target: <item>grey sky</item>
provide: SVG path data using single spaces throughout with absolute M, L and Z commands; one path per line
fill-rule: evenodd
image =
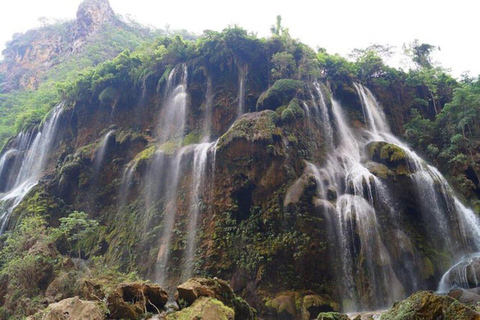
M 400 52 L 403 43 L 409 43 L 415 39 L 442 47 L 435 57 L 445 68 L 451 68 L 454 76 L 458 76 L 465 71 L 470 70 L 472 76 L 480 75 L 480 42 L 475 39 L 479 30 L 478 23 L 479 2 L 472 0 L 440 1 L 418 0 L 390 1 L 386 0 L 324 0 L 316 1 L 298 0 L 280 1 L 244 0 L 240 1 L 198 0 L 169 1 L 151 0 L 109 0 L 115 12 L 124 15 L 130 14 L 133 18 L 141 23 L 161 28 L 168 24 L 174 29 L 185 29 L 199 34 L 206 29 L 220 30 L 229 25 L 237 24 L 262 36 L 267 36 L 277 14 L 283 15 L 284 26 L 289 28 L 292 36 L 301 40 L 314 48 L 318 46 L 326 48 L 329 53 L 339 53 L 345 56 L 355 48 L 363 48 L 373 43 L 395 45 Z M 38 18 L 42 16 L 60 19 L 72 19 L 81 0 L 2 0 L 0 7 L 0 39 L 1 47 L 16 32 L 22 32 L 39 25 Z M 391 63 L 399 65 L 397 57 Z

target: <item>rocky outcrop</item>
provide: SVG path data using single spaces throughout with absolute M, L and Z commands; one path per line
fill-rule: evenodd
M 117 286 L 113 294 L 110 294 L 107 298 L 107 305 L 110 312 L 110 316 L 114 318 L 129 319 L 136 319 L 146 312 L 157 313 L 164 308 L 168 300 L 168 294 L 160 286 L 153 284 L 134 282 L 136 283 L 125 283 Z
M 242 299 L 234 294 L 230 286 L 226 281 L 219 279 L 215 279 L 193 278 L 182 284 L 177 287 L 177 292 L 175 297 L 178 302 L 183 301 L 189 305 L 195 304 L 196 300 L 202 297 L 208 297 L 216 299 L 220 301 L 227 306 L 233 308 L 236 320 L 243 320 L 256 319 L 256 312 Z
M 473 307 L 477 309 L 480 305 L 480 288 L 467 289 L 463 289 L 459 288 L 458 289 L 454 289 L 449 292 L 448 295 L 449 296 L 459 301 L 460 302 Z
M 5 59 L 0 62 L 0 71 L 3 75 L 0 91 L 6 92 L 17 89 L 35 89 L 43 81 L 42 77 L 47 71 L 73 53 L 80 51 L 91 36 L 97 33 L 104 25 L 108 23 L 114 26 L 119 23 L 107 0 L 85 0 L 78 8 L 76 21 L 47 26 L 28 31 L 24 34 L 15 34 L 2 53 Z
M 106 307 L 99 302 L 87 301 L 82 300 L 77 297 L 74 297 L 49 305 L 46 310 L 28 318 L 28 319 L 33 320 L 83 320 L 87 319 L 94 320 L 101 320 L 106 319 Z
M 125 319 L 137 319 L 147 312 L 156 314 L 161 312 L 164 308 L 168 300 L 168 294 L 159 285 L 141 282 L 136 282 L 122 283 L 115 286 L 111 286 L 111 280 L 105 279 L 99 279 L 97 280 L 85 280 L 78 285 L 78 290 L 82 297 L 88 300 L 96 300 L 100 299 L 105 300 L 110 316 L 114 318 Z
M 415 293 L 405 300 L 394 305 L 394 307 L 382 315 L 381 320 L 434 320 L 439 319 L 472 320 L 476 320 L 480 319 L 480 313 L 448 296 L 444 296 L 436 295 L 428 291 L 420 291 Z
M 323 313 L 319 314 L 316 320 L 349 320 L 350 318 L 346 315 L 339 313 L 333 312 L 329 312 L 327 313 Z
M 81 3 L 77 11 L 76 17 L 77 17 L 75 28 L 75 30 L 72 36 L 73 44 L 72 49 L 74 52 L 80 49 L 87 37 L 97 31 L 103 25 L 107 23 L 115 23 L 116 21 L 115 15 L 110 5 L 108 0 L 86 0 Z
M 229 320 L 240 319 L 235 317 L 235 314 L 232 308 L 226 306 L 220 301 L 213 298 L 205 297 L 204 296 L 195 300 L 192 305 L 178 312 L 167 315 L 166 320 L 191 320 L 195 319 L 210 320 Z
M 295 320 L 293 319 L 304 320 L 315 319 L 318 315 L 335 311 L 338 311 L 340 306 L 329 298 L 309 293 L 304 293 L 292 291 L 279 293 L 275 298 L 268 300 L 265 304 L 267 311 L 267 315 L 272 319 L 288 319 Z

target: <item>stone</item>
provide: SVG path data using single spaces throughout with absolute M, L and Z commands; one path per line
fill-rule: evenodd
M 124 283 L 117 286 L 113 294 L 109 295 L 107 298 L 107 304 L 110 312 L 110 316 L 114 318 L 133 319 L 138 318 L 146 312 L 156 313 L 160 313 L 163 309 L 168 301 L 168 294 L 159 286 L 155 284 L 134 282 L 130 283 Z
M 31 319 L 54 320 L 102 320 L 106 318 L 105 315 L 106 308 L 101 303 L 97 302 L 80 300 L 77 296 L 73 298 L 68 298 L 56 303 L 50 304 L 46 310 L 36 315 L 31 317 Z
M 448 295 L 449 296 L 459 301 L 460 302 L 470 306 L 476 307 L 480 305 L 480 288 L 465 289 L 459 288 L 458 289 L 454 289 L 449 292 Z
M 235 320 L 235 314 L 232 308 L 226 306 L 221 302 L 213 298 L 207 297 L 201 297 L 196 299 L 192 305 L 180 311 L 169 314 L 166 318 L 168 320 L 194 320 L 198 319 L 207 320 Z
M 320 313 L 316 319 L 319 320 L 350 320 L 350 319 L 347 315 L 335 312 L 327 312 L 323 313 Z
M 480 320 L 480 314 L 466 305 L 448 296 L 437 295 L 429 291 L 418 291 L 406 299 L 396 304 L 389 310 L 382 315 L 381 320 L 434 320 L 441 319 L 464 320 Z
M 256 319 L 256 311 L 247 304 L 244 300 L 236 296 L 227 282 L 223 280 L 219 279 L 192 278 L 177 287 L 177 292 L 175 297 L 178 302 L 182 300 L 189 305 L 193 304 L 195 301 L 201 297 L 209 297 L 217 299 L 235 311 L 235 319 L 240 320 Z

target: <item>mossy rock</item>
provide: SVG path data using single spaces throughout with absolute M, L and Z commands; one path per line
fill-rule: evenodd
M 181 311 L 169 314 L 166 318 L 168 320 L 193 320 L 197 319 L 208 320 L 235 320 L 235 314 L 232 308 L 226 306 L 220 301 L 213 298 L 207 297 L 200 297 L 194 301 L 194 302 L 191 306 L 181 310 Z
M 278 120 L 277 115 L 274 111 L 267 110 L 265 111 L 245 114 L 238 120 L 234 124 L 219 140 L 217 147 L 218 150 L 225 148 L 231 143 L 236 140 L 241 139 L 247 140 L 249 142 L 254 142 L 259 141 L 268 145 L 273 143 L 275 137 L 280 135 L 279 130 L 276 125 Z
M 227 306 L 232 308 L 235 312 L 235 320 L 252 320 L 256 319 L 256 311 L 248 305 L 249 304 L 240 297 L 236 296 L 227 282 L 223 280 L 219 279 L 193 278 L 177 287 L 176 301 L 184 300 L 188 305 L 193 303 L 201 297 L 210 297 L 219 300 Z
M 297 309 L 296 300 L 299 300 L 301 306 L 301 296 L 296 292 L 286 292 L 278 295 L 274 298 L 266 302 L 265 305 L 275 316 L 288 319 L 295 319 L 297 315 Z
M 437 295 L 429 291 L 418 291 L 405 300 L 395 304 L 392 308 L 382 315 L 381 320 L 434 320 L 438 319 L 467 320 L 480 320 L 480 314 L 471 308 L 450 297 Z
M 329 299 L 318 295 L 307 295 L 303 297 L 303 302 L 302 319 L 307 319 L 305 320 L 311 319 L 316 317 L 322 313 L 329 312 L 338 311 L 340 307 L 338 303 L 333 302 Z
M 301 90 L 304 86 L 304 82 L 302 81 L 290 79 L 280 79 L 275 82 L 269 89 L 260 96 L 257 102 L 257 110 L 275 110 L 282 105 L 286 105 L 296 96 L 297 92 Z
M 326 312 L 324 313 L 320 313 L 317 317 L 316 319 L 319 320 L 350 320 L 350 319 L 347 315 L 335 312 Z
M 387 168 L 380 167 L 372 168 L 375 169 L 373 173 L 382 178 L 389 176 L 392 172 L 397 175 L 408 175 L 411 173 L 409 163 L 409 159 L 407 154 L 404 149 L 396 145 L 381 141 L 374 141 L 376 142 L 371 142 L 366 146 L 366 150 L 368 158 L 372 161 L 378 163 L 383 164 Z M 373 166 L 370 164 L 371 168 Z

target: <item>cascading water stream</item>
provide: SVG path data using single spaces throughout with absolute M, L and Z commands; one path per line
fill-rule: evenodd
M 337 194 L 334 206 L 327 205 L 323 206 L 336 212 L 337 220 L 332 219 L 332 213 L 324 212 L 333 233 L 337 234 L 338 247 L 342 263 L 342 269 L 339 276 L 343 284 L 344 311 L 352 311 L 362 309 L 371 309 L 388 306 L 396 300 L 404 298 L 405 294 L 414 290 L 418 290 L 419 276 L 413 263 L 403 263 L 388 250 L 391 245 L 384 237 L 378 218 L 377 208 L 381 207 L 388 216 L 395 231 L 394 236 L 398 243 L 397 248 L 412 248 L 410 241 L 404 234 L 401 223 L 393 206 L 389 189 L 382 180 L 370 172 L 368 160 L 365 155 L 365 151 L 370 143 L 383 142 L 395 145 L 404 150 L 408 163 L 409 176 L 423 204 L 420 209 L 423 219 L 434 226 L 433 230 L 440 233 L 445 249 L 453 258 L 464 252 L 471 252 L 477 250 L 480 239 L 480 229 L 478 221 L 473 212 L 465 208 L 455 196 L 445 179 L 436 168 L 430 166 L 407 146 L 392 134 L 383 111 L 369 90 L 359 84 L 354 84 L 363 109 L 366 127 L 354 129 L 349 123 L 338 102 L 331 98 L 330 111 L 319 83 L 313 83 L 318 101 L 312 93 L 313 110 L 304 102 L 304 107 L 309 115 L 319 114 L 329 150 L 324 166 L 320 169 L 311 163 L 307 163 L 306 171 L 315 176 L 319 201 L 332 201 L 328 194 Z M 451 239 L 460 239 L 460 244 L 453 245 Z M 401 263 L 405 265 L 401 268 L 397 266 Z
M 165 195 L 165 204 L 163 212 L 163 225 L 160 236 L 160 243 L 156 266 L 155 267 L 155 281 L 163 286 L 167 286 L 170 250 L 170 246 L 173 234 L 173 228 L 177 211 L 177 193 L 180 175 L 180 171 L 182 159 L 188 148 L 180 148 L 172 160 L 172 162 L 169 167 L 168 177 L 167 178 L 168 188 Z
M 1 189 L 5 190 L 4 193 L 0 193 L 0 202 L 3 206 L 0 210 L 0 233 L 4 232 L 8 222 L 10 215 L 18 204 L 22 201 L 26 194 L 38 183 L 45 168 L 48 156 L 55 141 L 58 121 L 63 110 L 63 102 L 55 107 L 45 122 L 41 131 L 37 132 L 32 140 L 31 134 L 19 134 L 18 152 L 24 153 L 18 157 L 19 162 L 14 163 L 15 171 L 12 171 L 8 180 L 6 187 Z
M 238 107 L 237 118 L 241 116 L 244 112 L 245 104 L 245 93 L 246 79 L 248 71 L 248 65 L 244 64 L 246 65 L 240 66 L 238 66 L 238 70 L 239 74 L 238 79 L 239 85 L 238 98 L 237 96 L 238 102 Z
M 196 245 L 196 240 L 198 221 L 198 217 L 202 206 L 201 191 L 205 181 L 207 165 L 207 157 L 209 152 L 215 152 L 215 146 L 216 142 L 210 143 L 203 143 L 195 146 L 192 173 L 191 195 L 190 200 L 188 217 L 187 240 L 187 246 L 184 255 L 184 264 L 182 272 L 182 280 L 184 281 L 191 277 L 193 273 L 193 268 Z
M 210 142 L 211 138 L 212 121 L 213 95 L 212 80 L 209 76 L 207 79 L 207 86 L 205 100 L 205 114 L 203 124 L 201 142 L 203 143 Z
M 98 150 L 96 151 L 93 165 L 95 173 L 99 172 L 104 160 L 109 142 L 112 135 L 115 131 L 116 130 L 111 130 L 107 132 L 107 133 L 101 141 Z

